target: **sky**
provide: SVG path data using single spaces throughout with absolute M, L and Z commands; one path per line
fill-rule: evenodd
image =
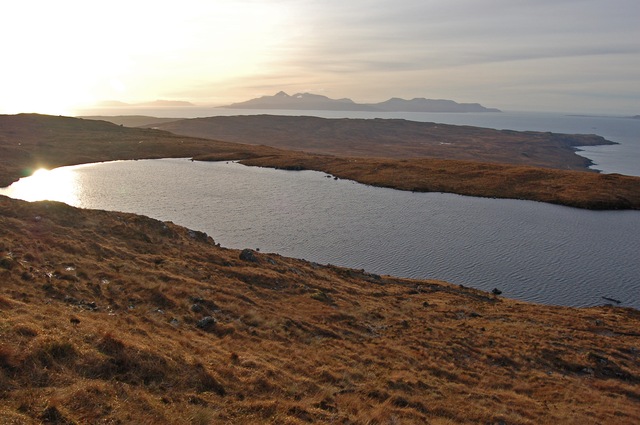
M 200 106 L 223 105 L 284 91 L 290 94 L 308 92 L 335 98 L 348 97 L 359 103 L 381 102 L 391 97 L 444 99 L 479 103 L 504 110 L 640 115 L 640 0 L 215 0 L 113 0 L 107 1 L 23 0 L 2 2 L 0 6 L 0 36 L 2 40 L 2 59 L 0 63 L 0 113 L 34 112 L 71 115 L 84 106 L 110 100 L 137 103 L 159 99 L 189 101 Z

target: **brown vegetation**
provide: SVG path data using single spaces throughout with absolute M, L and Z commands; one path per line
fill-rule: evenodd
M 223 116 L 178 120 L 148 125 L 177 134 L 240 143 L 261 144 L 288 150 L 293 150 L 338 156 L 367 157 L 380 157 L 398 159 L 433 158 L 510 164 L 570 170 L 587 171 L 591 161 L 574 153 L 577 146 L 613 144 L 604 138 L 594 135 L 576 135 L 529 131 L 525 132 L 394 119 L 331 119 L 303 116 L 254 115 L 250 116 Z
M 0 117 L 0 186 L 7 185 L 41 167 L 50 168 L 65 165 L 111 160 L 174 157 L 192 157 L 204 160 L 221 160 L 240 159 L 245 164 L 294 170 L 307 169 L 327 172 L 342 178 L 352 179 L 363 183 L 406 190 L 448 192 L 476 196 L 537 200 L 583 208 L 606 209 L 640 209 L 640 178 L 614 174 L 602 175 L 595 173 L 469 161 L 422 158 L 401 159 L 366 157 L 338 157 L 283 150 L 268 146 L 234 143 L 180 136 L 159 130 L 121 127 L 108 122 L 27 114 Z
M 273 155 L 280 151 L 272 148 L 246 145 L 179 136 L 163 131 L 122 127 L 108 122 L 30 114 L 0 115 L 0 186 L 5 186 L 23 176 L 29 175 L 38 168 L 52 168 L 61 166 L 112 160 L 152 159 L 170 157 L 190 157 L 198 155 L 215 153 L 220 160 L 242 159 L 257 156 Z
M 294 170 L 308 169 L 326 172 L 342 178 L 376 186 L 421 192 L 446 192 L 472 196 L 532 200 L 589 209 L 640 209 L 640 178 L 615 174 L 602 174 L 500 164 L 490 164 L 471 161 L 461 161 L 430 159 L 416 159 L 396 160 L 380 158 L 349 158 L 304 154 L 299 156 L 291 155 L 285 156 L 258 157 L 242 161 L 243 164 Z
M 26 203 L 0 196 L 0 423 L 176 423 L 207 424 L 212 423 L 464 424 L 491 423 L 526 424 L 555 423 L 583 424 L 598 423 L 635 424 L 640 422 L 640 314 L 636 310 L 611 307 L 580 309 L 535 305 L 503 299 L 487 293 L 439 282 L 400 279 L 255 252 L 220 249 L 208 235 L 140 216 L 112 212 L 81 210 L 53 202 Z

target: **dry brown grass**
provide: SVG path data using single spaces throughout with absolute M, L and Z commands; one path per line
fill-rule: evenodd
M 5 186 L 23 176 L 29 175 L 38 168 L 51 168 L 68 165 L 114 160 L 174 157 L 189 157 L 201 154 L 216 154 L 220 160 L 242 159 L 256 156 L 273 155 L 279 151 L 271 148 L 251 146 L 179 136 L 163 131 L 147 129 L 133 129 L 102 121 L 85 120 L 67 117 L 60 117 L 32 114 L 21 114 L 17 115 L 0 115 L 0 186 Z
M 563 423 L 585 424 L 600 423 L 633 424 L 640 422 L 640 353 L 638 349 L 640 314 L 637 310 L 608 307 L 577 309 L 536 305 L 502 299 L 480 291 L 439 282 L 400 279 L 255 252 L 256 262 L 241 260 L 239 251 L 220 248 L 206 235 L 138 215 L 76 209 L 53 202 L 28 203 L 1 197 L 0 206 L 0 423 L 182 423 L 200 424 L 233 423 L 450 424 L 503 423 L 516 424 Z M 211 317 L 214 322 L 202 326 L 204 317 Z
M 203 118 L 175 120 L 163 123 L 154 123 L 149 125 L 181 135 L 257 145 L 262 144 L 282 149 L 339 156 L 362 157 L 379 157 L 399 159 L 426 158 L 450 159 L 494 163 L 503 163 L 519 165 L 585 171 L 592 161 L 575 154 L 575 146 L 612 144 L 602 137 L 594 135 L 574 135 L 544 132 L 499 130 L 477 127 L 411 121 L 400 119 L 330 119 L 306 116 L 249 115 L 245 116 L 222 116 Z
M 303 154 L 282 156 L 258 157 L 241 161 L 243 164 L 295 170 L 307 169 L 325 172 L 342 178 L 354 180 L 369 185 L 421 192 L 445 192 L 471 196 L 532 200 L 589 209 L 640 209 L 640 177 L 627 176 L 616 174 L 603 174 L 501 164 L 492 164 L 470 161 L 446 160 L 424 158 L 400 160 L 381 158 L 353 158 Z
M 475 196 L 526 199 L 594 209 L 640 209 L 640 178 L 614 174 L 602 175 L 595 173 L 472 161 L 416 157 L 434 151 L 410 148 L 416 141 L 395 142 L 393 149 L 381 150 L 388 156 L 411 157 L 407 159 L 374 158 L 372 154 L 378 152 L 366 139 L 356 138 L 343 146 L 340 138 L 330 146 L 342 153 L 340 157 L 281 150 L 273 147 L 241 144 L 179 136 L 165 131 L 121 127 L 107 122 L 60 117 L 23 114 L 14 116 L 0 116 L 0 185 L 6 185 L 40 167 L 50 167 L 108 160 L 172 157 L 193 157 L 204 160 L 221 160 L 240 159 L 245 164 L 280 168 L 292 170 L 307 169 L 322 171 L 368 184 L 405 190 L 448 192 Z M 504 161 L 529 164 L 553 166 L 549 158 L 562 161 L 575 161 L 571 146 L 576 143 L 575 137 L 540 133 L 501 132 L 465 127 L 445 126 L 437 129 L 437 137 L 459 137 L 462 145 L 472 143 L 473 147 L 449 149 L 433 155 L 453 158 L 468 157 L 490 161 Z M 379 127 L 388 124 L 392 130 L 394 126 L 385 120 L 370 120 L 370 124 Z M 366 153 L 368 157 L 346 157 L 354 152 Z M 584 168 L 583 158 L 571 168 Z M 520 155 L 523 147 L 536 154 Z M 292 128 L 284 126 L 285 134 L 291 134 Z M 266 135 L 263 143 L 273 143 Z M 280 117 L 267 117 L 267 122 Z M 403 122 L 407 125 L 422 124 Z M 251 131 L 265 130 L 260 127 Z M 235 117 L 241 120 L 248 117 Z

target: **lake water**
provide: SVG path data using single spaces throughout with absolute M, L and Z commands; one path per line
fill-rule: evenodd
M 508 297 L 549 304 L 587 306 L 605 304 L 604 296 L 622 300 L 624 305 L 640 309 L 640 211 L 589 211 L 528 201 L 486 199 L 436 193 L 414 193 L 367 186 L 344 180 L 334 180 L 323 173 L 307 171 L 295 172 L 243 166 L 232 162 L 208 163 L 177 159 L 160 160 L 122 161 L 62 168 L 21 180 L 0 193 L 27 200 L 53 198 L 76 206 L 138 213 L 206 232 L 224 246 L 234 248 L 258 248 L 262 251 L 365 270 L 374 273 L 416 278 L 440 279 L 489 291 L 497 287 Z

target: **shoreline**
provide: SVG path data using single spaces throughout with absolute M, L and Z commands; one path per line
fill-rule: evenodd
M 182 136 L 160 130 L 122 127 L 111 123 L 73 118 L 23 114 L 14 116 L 0 116 L 0 145 L 3 155 L 0 161 L 0 185 L 6 186 L 41 167 L 48 168 L 113 160 L 150 159 L 188 157 L 198 160 L 220 161 L 237 160 L 244 164 L 291 170 L 310 169 L 371 185 L 409 191 L 453 193 L 470 196 L 532 200 L 588 209 L 640 209 L 640 177 L 496 163 L 434 158 L 388 158 L 340 156 L 279 149 L 271 146 L 242 144 L 223 141 Z

